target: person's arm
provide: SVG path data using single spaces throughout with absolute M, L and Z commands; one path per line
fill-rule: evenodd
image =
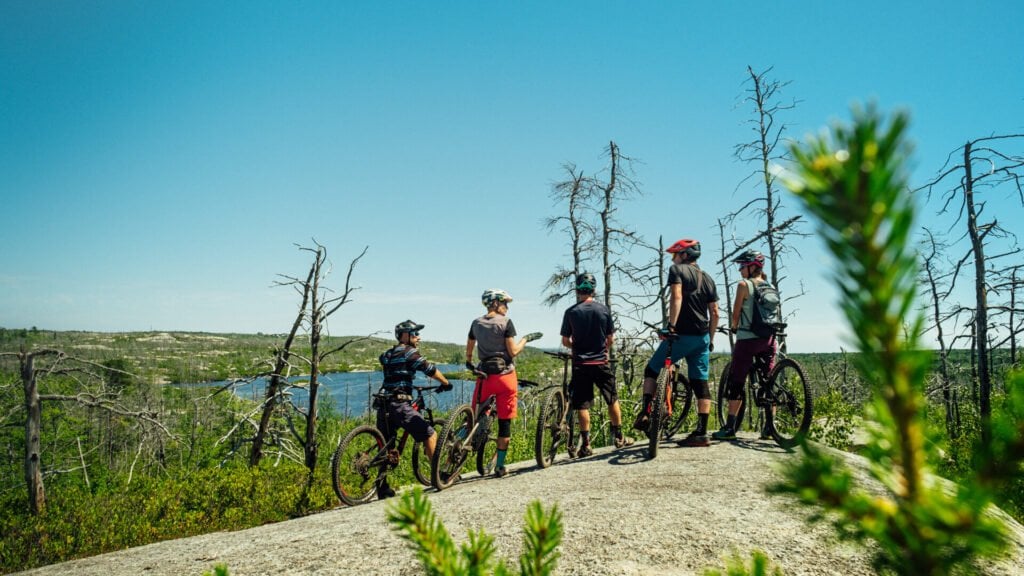
M 669 326 L 674 328 L 677 322 L 681 307 L 683 295 L 682 287 L 682 283 L 670 284 L 669 318 Z
M 469 337 L 467 340 L 465 357 L 467 363 L 472 363 L 474 349 L 475 347 L 475 339 Z
M 748 291 L 747 282 L 742 281 L 738 284 L 734 302 L 730 324 L 731 330 L 735 332 L 739 327 L 743 303 L 748 295 Z
M 719 310 L 717 301 L 708 304 L 709 314 L 709 340 L 712 345 L 712 347 L 719 320 Z
M 516 356 L 524 349 L 527 343 L 525 338 L 520 339 L 518 343 L 516 343 L 514 337 L 506 337 L 506 349 L 510 356 L 514 358 Z
M 567 336 L 562 336 L 561 340 L 562 346 L 568 349 L 572 349 L 572 341 L 571 337 Z

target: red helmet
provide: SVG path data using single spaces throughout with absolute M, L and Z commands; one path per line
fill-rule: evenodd
M 690 260 L 695 260 L 700 257 L 701 251 L 700 244 L 698 241 L 690 239 L 681 239 L 676 242 L 665 251 L 669 253 L 685 253 Z

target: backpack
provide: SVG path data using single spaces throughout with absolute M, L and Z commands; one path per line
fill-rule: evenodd
M 751 332 L 761 338 L 767 338 L 773 336 L 775 332 L 775 325 L 781 323 L 781 300 L 778 290 L 766 281 L 755 285 L 753 297 L 753 311 L 750 328 Z

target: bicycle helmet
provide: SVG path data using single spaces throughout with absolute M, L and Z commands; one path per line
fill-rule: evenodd
M 696 260 L 701 254 L 701 250 L 699 241 L 690 239 L 681 239 L 676 242 L 665 251 L 672 254 L 679 253 L 686 254 L 689 260 Z
M 484 306 L 490 308 L 495 305 L 501 303 L 508 303 L 513 301 L 512 297 L 504 290 L 500 289 L 486 289 L 481 297 L 481 301 Z
M 423 329 L 425 326 L 417 323 L 411 320 L 407 320 L 396 325 L 394 331 L 396 339 L 401 341 L 401 335 L 404 333 L 416 332 Z
M 576 276 L 575 291 L 591 294 L 595 292 L 596 288 L 596 280 L 593 274 L 585 272 Z
M 733 259 L 732 262 L 739 264 L 742 266 L 752 265 L 761 268 L 763 268 L 765 261 L 765 257 L 761 252 L 752 250 L 747 250 Z

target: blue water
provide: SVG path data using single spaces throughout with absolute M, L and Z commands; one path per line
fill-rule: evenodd
M 337 413 L 347 416 L 356 416 L 368 413 L 372 393 L 379 389 L 383 380 L 382 371 L 366 372 L 327 373 L 320 376 L 319 399 L 322 410 L 325 404 L 332 406 Z M 463 403 L 468 403 L 471 398 L 474 382 L 462 380 L 451 380 L 454 390 L 438 394 L 425 393 L 424 397 L 432 408 L 445 410 Z M 264 398 L 267 379 L 261 378 L 249 383 L 239 384 L 234 387 L 235 394 L 240 397 L 258 402 Z M 292 388 L 292 402 L 303 408 L 308 407 L 308 391 L 304 388 Z M 418 373 L 414 384 L 420 386 L 435 386 L 439 383 Z M 437 365 L 442 372 L 456 372 L 463 368 L 459 365 Z M 308 384 L 308 376 L 289 378 L 291 382 Z M 227 385 L 227 381 L 203 383 L 204 386 L 219 387 Z

